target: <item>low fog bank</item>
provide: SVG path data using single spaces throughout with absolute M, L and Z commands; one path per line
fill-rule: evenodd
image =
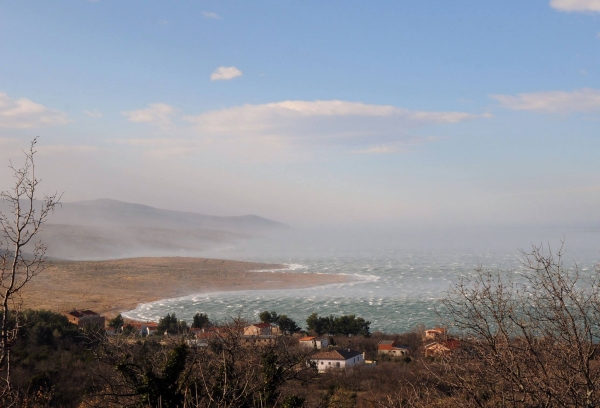
M 100 260 L 139 257 L 182 256 L 201 256 L 204 250 L 221 245 L 230 245 L 239 240 L 250 239 L 251 236 L 216 230 L 178 230 L 128 226 L 89 226 L 46 224 L 39 235 L 39 239 L 48 246 L 48 255 L 54 258 L 69 260 Z
M 564 239 L 567 259 L 588 263 L 600 260 L 600 227 L 593 225 L 516 226 L 412 225 L 386 225 L 331 227 L 312 229 L 292 228 L 278 222 L 252 215 L 245 216 L 219 217 L 159 209 L 143 205 L 110 200 L 96 200 L 64 204 L 52 214 L 39 237 L 49 247 L 48 256 L 55 258 L 77 260 L 96 260 L 148 256 L 193 256 L 277 263 L 292 263 L 304 259 L 361 259 L 394 257 L 412 253 L 428 256 L 459 254 L 473 260 L 473 264 L 492 259 L 522 259 L 520 250 L 529 251 L 532 245 L 544 245 L 558 251 Z
M 400 227 L 378 228 L 326 228 L 311 230 L 293 230 L 279 231 L 267 237 L 206 251 L 207 256 L 229 259 L 242 259 L 251 261 L 274 262 L 292 262 L 299 259 L 333 259 L 337 258 L 352 259 L 384 258 L 391 256 L 413 253 L 437 255 L 466 255 L 472 257 L 475 267 L 477 262 L 483 262 L 487 259 L 523 259 L 522 251 L 531 251 L 532 245 L 550 247 L 555 253 L 564 242 L 565 259 L 579 262 L 596 263 L 600 258 L 600 228 L 593 228 L 574 226 L 562 226 L 542 227 L 538 226 L 516 227 L 429 227 L 420 228 L 404 228 Z
M 275 231 L 290 229 L 284 224 L 254 215 L 223 217 L 213 216 L 195 213 L 164 210 L 138 204 L 127 203 L 114 200 L 103 199 L 99 200 L 60 204 L 50 215 L 41 232 L 36 238 L 36 242 L 41 241 L 48 247 L 48 256 L 52 258 L 72 260 L 97 260 L 149 256 L 201 256 L 205 250 L 259 237 L 263 237 Z M 0 201 L 0 210 L 9 215 L 12 209 L 6 203 Z M 41 207 L 41 202 L 35 202 L 36 211 Z M 27 251 L 32 251 L 33 244 Z

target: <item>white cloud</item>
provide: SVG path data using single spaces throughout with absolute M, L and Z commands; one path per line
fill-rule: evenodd
M 229 80 L 243 75 L 242 71 L 234 66 L 229 67 L 221 66 L 216 69 L 211 75 L 210 78 L 212 81 L 223 80 Z
M 571 12 L 600 12 L 600 0 L 551 0 L 550 5 L 553 8 L 560 11 Z
M 96 118 L 99 117 L 103 117 L 103 114 L 97 109 L 93 109 L 95 110 L 83 110 L 83 111 L 87 116 Z
M 48 108 L 42 105 L 25 98 L 13 100 L 4 93 L 0 93 L 0 127 L 5 128 L 21 129 L 43 127 L 59 125 L 63 125 L 69 122 L 66 114 L 62 112 Z
M 221 19 L 221 18 L 217 13 L 213 12 L 206 11 L 202 11 L 202 16 L 206 19 Z
M 570 92 L 564 91 L 552 91 L 528 93 L 522 93 L 515 96 L 507 95 L 491 95 L 491 97 L 499 102 L 502 107 L 513 110 L 518 110 L 531 111 L 543 113 L 563 113 L 600 111 L 600 90 L 596 89 L 585 88 Z
M 154 103 L 143 109 L 121 112 L 129 121 L 139 123 L 147 123 L 165 128 L 171 126 L 172 124 L 171 116 L 175 113 L 175 109 L 169 105 L 162 103 Z
M 203 113 L 195 116 L 187 116 L 182 119 L 195 124 L 198 134 L 222 143 L 226 140 L 235 140 L 247 143 L 251 141 L 266 148 L 279 149 L 292 145 L 316 146 L 331 145 L 341 145 L 354 151 L 369 153 L 398 151 L 403 147 L 395 144 L 410 139 L 410 130 L 421 126 L 440 124 L 453 124 L 482 117 L 491 116 L 460 112 L 415 111 L 388 105 L 377 105 L 335 100 L 327 101 L 287 101 L 257 105 L 247 105 Z

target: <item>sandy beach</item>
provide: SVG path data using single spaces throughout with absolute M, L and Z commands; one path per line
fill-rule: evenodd
M 261 289 L 276 289 L 301 288 L 348 281 L 348 276 L 339 275 L 275 272 L 259 272 L 263 270 L 282 269 L 284 265 L 267 264 L 202 258 L 164 257 L 160 258 L 138 258 L 102 261 L 52 261 L 43 273 L 35 277 L 25 288 L 23 294 L 24 308 L 45 309 L 59 312 L 74 308 L 89 309 L 111 316 L 123 311 L 134 309 L 138 304 L 199 293 Z

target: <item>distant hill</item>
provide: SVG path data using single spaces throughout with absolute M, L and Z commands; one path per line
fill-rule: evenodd
M 268 234 L 279 230 L 288 229 L 287 225 L 254 215 L 222 217 L 160 209 L 144 205 L 128 203 L 109 199 L 96 200 L 68 203 L 64 203 L 51 214 L 39 237 L 48 247 L 48 255 L 54 258 L 81 260 L 108 259 L 144 256 L 200 256 L 204 250 L 217 246 L 230 245 L 234 242 Z
M 108 199 L 96 200 L 66 203 L 56 210 L 51 219 L 52 224 L 99 226 L 108 226 L 108 225 L 174 229 L 207 229 L 240 233 L 258 234 L 271 231 L 290 228 L 287 225 L 254 215 L 232 216 L 213 216 L 190 212 L 184 212 L 160 209 L 144 205 L 130 203 Z

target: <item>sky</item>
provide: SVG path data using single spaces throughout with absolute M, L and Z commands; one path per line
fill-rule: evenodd
M 21 162 L 23 148 L 39 135 L 36 160 L 43 190 L 64 192 L 63 201 L 109 198 L 162 208 L 218 215 L 256 214 L 298 227 L 354 225 L 598 225 L 600 218 L 600 0 L 415 1 L 244 1 L 66 0 L 58 2 L 39 1 L 0 3 L 0 186 L 5 190 L 12 184 L 8 161 Z

